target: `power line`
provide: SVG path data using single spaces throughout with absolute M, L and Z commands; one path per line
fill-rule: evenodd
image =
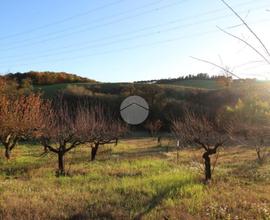
M 53 62 L 58 62 L 70 60 L 75 60 L 83 58 L 93 57 L 95 56 L 108 54 L 112 53 L 119 52 L 141 48 L 150 47 L 158 45 L 171 43 L 174 42 L 187 38 L 189 38 L 206 35 L 214 33 L 219 32 L 217 29 L 209 31 L 202 32 L 198 32 L 190 35 L 186 35 L 178 36 L 174 38 L 163 40 L 157 41 L 152 43 L 138 44 L 133 46 L 121 48 L 116 50 L 109 50 L 101 52 L 84 55 L 77 56 L 66 58 L 54 59 Z M 33 63 L 31 64 L 51 63 L 53 61 L 47 61 L 43 62 L 39 62 Z M 16 66 L 23 66 L 28 65 L 30 64 L 20 64 Z M 13 67 L 16 65 L 12 65 Z
M 56 51 L 56 53 L 46 53 L 43 55 L 36 56 L 31 59 L 35 59 L 42 58 L 65 53 L 69 53 L 83 50 L 84 49 L 92 49 L 111 45 L 121 43 L 135 39 L 143 38 L 155 35 L 159 35 L 166 32 L 170 32 L 200 24 L 218 20 L 219 19 L 228 18 L 228 16 L 226 15 L 222 15 L 224 16 L 221 16 L 209 19 L 205 19 L 197 22 L 189 23 L 184 24 L 160 30 L 156 30 L 152 32 L 143 34 L 139 34 L 135 35 L 133 34 L 138 32 L 131 33 L 134 35 L 130 37 L 123 37 L 119 39 L 108 42 L 97 44 L 93 44 L 93 40 L 90 44 L 86 44 L 74 49 L 72 49 L 66 48 L 69 50 L 63 49 L 65 50 L 61 49 L 62 52 L 56 49 L 57 50 L 50 50 L 52 51 Z M 22 60 L 28 60 L 26 59 L 31 58 L 31 54 L 30 53 L 30 57 L 23 57 L 23 59 L 19 59 L 19 61 Z M 14 58 L 14 56 L 11 56 L 2 58 L 0 59 L 7 59 Z M 167 26 L 168 22 L 162 25 Z M 94 41 L 94 42 L 98 42 L 101 40 L 96 40 L 98 41 Z M 111 37 L 112 36 L 107 37 L 110 39 Z M 269 20 L 270 19 L 266 20 L 269 21 Z
M 220 32 L 216 29 L 214 30 L 202 32 L 198 32 L 190 35 L 186 35 L 178 36 L 174 38 L 163 40 L 157 41 L 152 43 L 138 44 L 133 46 L 127 47 L 122 48 L 114 50 L 107 50 L 102 52 L 94 53 L 86 55 L 79 56 L 75 56 L 67 58 L 54 59 L 53 62 L 60 62 L 68 60 L 77 60 L 83 58 L 93 57 L 96 56 L 109 54 L 117 52 L 119 52 L 141 48 L 156 46 L 158 45 L 171 43 L 174 42 L 187 38 L 191 38 L 200 36 L 207 35 L 218 32 Z M 39 62 L 33 63 L 31 64 L 51 63 L 53 61 L 47 61 L 43 62 Z M 30 64 L 18 64 L 20 65 L 15 65 L 18 66 L 25 66 Z
M 18 41 L 17 43 L 21 43 L 27 42 L 24 44 L 7 48 L 2 48 L 2 51 L 16 49 L 39 44 L 44 43 L 49 41 L 63 38 L 71 36 L 75 34 L 88 32 L 93 30 L 97 28 L 106 27 L 106 26 L 124 21 L 147 14 L 155 12 L 163 9 L 166 8 L 175 6 L 175 5 L 184 3 L 184 2 L 188 0 L 182 0 L 184 1 L 177 2 L 171 3 L 173 4 L 168 4 L 164 6 L 145 11 L 137 14 L 125 17 L 115 20 L 107 22 L 108 23 L 99 24 L 82 29 L 78 31 L 73 31 L 69 33 L 63 35 L 57 36 L 50 38 L 45 38 L 41 40 L 37 37 L 28 39 L 26 40 Z M 224 7 L 223 9 L 219 9 L 210 11 L 193 16 L 189 16 L 185 18 L 178 20 L 183 20 L 188 18 L 192 18 L 209 14 L 216 13 L 221 11 L 225 11 Z M 56 33 L 62 33 L 69 29 L 70 32 L 70 28 L 63 30 L 60 31 L 47 34 L 48 35 L 47 36 L 58 34 Z M 243 3 L 237 5 L 239 6 L 247 5 L 250 4 L 255 2 L 253 1 L 249 1 L 251 2 L 247 2 Z M 143 8 L 147 5 L 144 5 L 144 7 L 138 7 L 137 9 Z M 30 40 L 35 40 L 38 38 L 39 40 L 33 42 L 33 41 Z M 147 4 L 148 6 L 154 4 L 154 2 L 152 2 L 152 4 Z M 125 15 L 128 12 L 124 12 Z M 47 35 L 41 35 L 43 37 Z M 30 43 L 26 43 L 29 41 L 31 41 Z M 163 0 L 159 0 L 158 2 L 159 2 Z M 156 4 L 157 2 L 158 1 L 155 1 Z M 74 30 L 74 28 L 71 29 Z
M 155 0 L 154 2 L 148 3 L 136 8 L 130 9 L 130 10 L 119 13 L 101 18 L 92 20 L 89 24 L 95 24 L 94 26 L 89 26 L 88 22 L 87 25 L 80 25 L 77 27 L 75 26 L 63 29 L 58 31 L 54 31 L 49 33 L 40 35 L 41 37 L 45 36 L 49 36 L 56 35 L 59 33 L 64 33 L 67 31 L 73 30 L 77 28 L 79 28 L 79 30 L 82 26 L 86 26 L 89 28 L 76 31 L 72 31 L 71 33 L 52 38 L 47 39 L 47 40 L 56 39 L 60 38 L 60 37 L 72 35 L 75 33 L 80 33 L 86 30 L 92 30 L 95 28 L 104 27 L 109 25 L 112 24 L 120 22 L 126 19 L 129 19 L 153 12 L 170 7 L 172 7 L 178 4 L 180 4 L 189 0 L 183 0 L 179 2 L 179 1 L 165 5 L 161 7 L 156 8 L 156 7 L 150 10 L 147 10 L 144 12 L 136 14 L 133 16 L 129 16 L 121 18 L 102 24 L 103 23 L 96 25 L 96 21 L 97 22 L 101 22 L 109 18 L 116 18 L 126 14 L 129 14 L 135 11 L 142 9 L 144 9 L 150 6 L 154 6 L 165 0 Z M 15 42 L 16 43 L 26 42 L 28 41 L 35 40 L 35 39 L 40 36 L 35 36 L 34 38 L 30 38 L 22 40 Z M 39 41 L 41 43 L 45 41 Z
M 91 57 L 93 56 L 105 54 L 112 53 L 116 52 L 120 50 L 121 51 L 132 49 L 136 49 L 137 48 L 151 46 L 159 44 L 168 43 L 176 41 L 177 39 L 179 40 L 188 37 L 188 38 L 193 37 L 197 35 L 201 36 L 202 34 L 206 34 L 216 32 L 218 31 L 212 31 L 210 32 L 198 33 L 192 36 L 193 35 L 186 36 L 182 36 L 176 39 L 171 39 L 163 41 L 160 41 L 149 44 L 135 45 L 135 48 L 134 46 L 125 48 L 121 48 L 118 50 L 109 50 L 99 53 L 92 54 L 84 56 L 73 57 L 70 59 L 79 59 L 83 57 Z M 60 61 L 63 60 L 67 60 L 70 58 L 65 58 L 67 59 L 60 59 Z M 59 59 L 54 61 L 59 61 Z M 190 24 L 185 24 L 188 25 L 192 25 Z M 215 17 L 214 19 L 216 19 Z M 27 63 L 26 65 L 28 65 Z
M 213 30 L 215 31 L 201 32 L 192 35 L 182 36 L 178 37 L 173 39 L 165 40 L 160 41 L 149 44 L 142 44 L 130 47 L 122 48 L 121 48 L 117 50 L 109 50 L 101 52 L 91 54 L 87 55 L 73 57 L 67 58 L 55 59 L 52 61 L 41 62 L 35 63 L 34 64 L 46 63 L 64 61 L 69 60 L 73 60 L 87 57 L 91 57 L 113 53 L 123 51 L 140 48 L 144 47 L 148 47 L 155 46 L 160 44 L 164 44 L 174 42 L 179 40 L 182 39 L 195 37 L 209 34 L 217 32 L 217 30 Z M 24 66 L 29 64 L 19 64 L 21 65 L 16 65 L 19 66 Z M 12 66 L 14 66 L 13 64 Z
M 105 4 L 93 9 L 71 16 L 67 17 L 57 21 L 43 25 L 25 31 L 12 34 L 1 37 L 0 36 L 0 40 L 8 39 L 11 38 L 27 34 L 40 30 L 45 29 L 49 27 L 64 23 L 68 21 L 72 20 L 79 17 L 85 16 L 92 13 L 99 11 L 104 9 L 118 4 L 126 0 L 118 0 L 107 4 Z
M 177 41 L 182 39 L 186 37 L 191 38 L 189 37 L 194 37 L 194 35 L 192 36 L 187 36 L 183 37 L 183 36 L 175 38 L 159 41 L 154 42 L 149 44 L 140 44 L 129 47 L 126 47 L 115 50 L 109 50 L 97 53 L 96 53 L 80 56 L 66 58 L 54 59 L 53 62 L 57 62 L 69 60 L 73 60 L 82 58 L 91 57 L 95 56 L 100 55 L 110 54 L 111 53 L 124 51 L 134 49 L 145 47 L 149 47 L 157 45 L 169 43 Z M 196 34 L 197 36 L 200 35 L 212 33 L 217 32 L 216 29 L 215 31 L 211 31 L 202 33 L 202 32 Z M 38 62 L 34 64 L 49 63 L 53 61 L 46 61 L 44 62 Z M 21 66 L 30 65 L 28 64 L 20 64 L 18 65 L 15 66 Z M 11 65 L 14 66 L 16 65 Z

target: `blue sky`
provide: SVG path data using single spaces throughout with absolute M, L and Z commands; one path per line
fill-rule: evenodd
M 263 79 L 270 79 L 270 67 L 256 54 L 240 42 L 218 30 L 217 25 L 247 40 L 264 53 L 264 51 L 250 33 L 242 26 L 237 18 L 218 0 L 139 0 L 135 1 L 127 0 L 80 0 L 74 1 L 56 0 L 1 0 L 0 5 L 1 9 L 0 18 L 0 73 L 35 70 L 40 71 L 62 71 L 69 72 L 106 82 L 132 81 L 172 77 L 203 72 L 207 72 L 211 74 L 222 74 L 220 70 L 209 65 L 193 60 L 190 56 L 202 58 L 216 63 L 232 70 L 241 77 L 255 77 Z M 245 19 L 264 42 L 270 49 L 270 0 L 228 0 L 227 2 Z

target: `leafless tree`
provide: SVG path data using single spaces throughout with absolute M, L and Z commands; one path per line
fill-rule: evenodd
M 204 165 L 205 181 L 208 182 L 212 177 L 212 170 L 211 155 L 216 154 L 219 147 L 223 146 L 226 141 L 229 140 L 228 129 L 222 128 L 219 124 L 215 122 L 211 122 L 206 116 L 201 115 L 197 115 L 190 111 L 186 111 L 185 117 L 182 119 L 178 119 L 172 120 L 172 130 L 178 140 L 180 140 L 182 145 L 189 144 L 194 144 L 198 146 L 204 150 L 202 157 L 204 161 Z
M 114 124 L 114 120 L 109 120 L 109 117 L 106 118 L 103 108 L 100 106 L 89 107 L 89 103 L 80 103 L 75 110 L 71 110 L 65 100 L 60 96 L 57 101 L 57 105 L 53 107 L 51 106 L 48 110 L 43 112 L 42 120 L 44 124 L 39 135 L 42 145 L 51 152 L 57 154 L 58 158 L 58 168 L 57 175 L 66 175 L 64 159 L 65 154 L 82 144 L 91 143 L 95 143 L 96 148 L 93 150 L 96 154 L 99 144 L 109 143 L 117 138 L 117 131 L 119 131 L 118 124 Z
M 232 128 L 231 133 L 231 138 L 235 143 L 246 146 L 254 147 L 256 152 L 258 162 L 261 164 L 266 161 L 266 160 L 270 155 L 267 151 L 267 147 L 265 146 L 269 146 L 270 140 L 270 127 L 268 123 L 251 122 L 247 120 L 243 122 L 239 117 L 234 119 L 234 120 L 237 125 Z
M 39 94 L 32 94 L 28 95 L 21 95 L 18 97 L 8 97 L 5 95 L 0 96 L 0 142 L 4 145 L 5 149 L 5 158 L 10 159 L 11 152 L 14 148 L 19 140 L 28 138 L 33 136 L 34 134 L 41 125 L 40 118 L 40 114 L 42 109 L 46 103 L 41 98 Z
M 248 136 L 250 137 L 254 137 L 253 140 L 257 156 L 257 159 L 260 165 L 261 164 L 263 163 L 269 158 L 270 154 L 266 149 L 266 146 L 269 145 L 270 139 L 270 127 L 268 126 L 259 126 L 261 127 L 254 128 L 249 130 L 250 134 L 252 131 L 252 134 Z
M 65 171 L 64 158 L 65 154 L 82 144 L 88 142 L 91 138 L 94 130 L 97 125 L 97 122 L 94 118 L 93 109 L 86 108 L 82 106 L 78 106 L 76 112 L 69 110 L 67 102 L 60 96 L 57 101 L 56 105 L 52 106 L 43 112 L 41 120 L 44 126 L 40 130 L 38 136 L 41 141 L 42 145 L 49 151 L 58 155 L 58 168 L 57 175 L 66 175 Z
M 118 120 L 113 118 L 110 114 L 106 114 L 104 110 L 105 109 L 100 109 L 97 113 L 97 114 L 95 118 L 97 126 L 94 129 L 91 142 L 91 160 L 94 161 L 96 157 L 99 147 L 106 144 L 113 144 L 117 145 L 118 143 L 119 138 L 123 136 L 127 131 L 127 126 Z
M 162 121 L 158 119 L 156 120 L 152 120 L 147 122 L 145 126 L 145 128 L 149 130 L 152 137 L 156 137 L 157 135 L 157 141 L 159 145 L 161 142 L 161 138 L 159 134 L 158 136 L 158 133 L 162 127 Z

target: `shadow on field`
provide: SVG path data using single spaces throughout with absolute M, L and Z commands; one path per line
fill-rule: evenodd
M 4 166 L 0 167 L 0 175 L 3 175 L 7 177 L 17 178 L 24 179 L 30 179 L 31 175 L 31 173 L 33 170 L 37 170 L 45 166 L 41 163 L 26 163 L 24 164 L 7 164 Z
M 167 153 L 171 152 L 176 151 L 176 149 L 175 147 L 161 146 L 153 146 L 155 147 L 139 148 L 132 149 L 132 151 L 128 152 L 113 153 L 112 155 L 124 158 L 135 158 L 149 156 L 157 156 L 162 158 L 166 158 L 167 156 L 163 153 Z
M 114 218 L 109 212 L 103 212 L 105 213 L 100 213 L 97 215 L 90 217 L 89 215 L 83 214 L 78 214 L 74 215 L 67 219 L 70 220 L 82 220 L 97 219 L 115 220 L 118 218 Z
M 187 185 L 191 184 L 191 181 L 189 180 L 183 180 L 185 181 L 180 181 L 177 183 L 166 187 L 160 191 L 159 190 L 158 194 L 153 197 L 152 198 L 146 206 L 145 204 L 145 210 L 137 214 L 134 218 L 134 220 L 138 220 L 142 219 L 142 217 L 150 212 L 160 204 L 163 200 L 173 196 L 174 195 L 175 195 L 178 189 Z
M 259 169 L 265 164 L 258 164 L 260 163 L 256 160 L 246 160 L 240 164 L 235 168 L 231 171 L 231 174 L 236 177 L 245 179 L 249 181 L 267 181 L 268 175 L 265 173 L 260 172 Z

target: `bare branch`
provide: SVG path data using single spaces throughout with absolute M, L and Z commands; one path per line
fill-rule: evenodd
M 224 0 L 222 0 L 220 1 L 224 3 L 222 4 L 224 4 L 237 16 L 246 27 L 249 31 L 258 41 L 264 49 L 268 56 L 270 56 L 270 53 L 265 45 L 255 32 L 254 32 L 240 15 Z
M 245 44 L 253 50 L 260 56 L 269 64 L 270 64 L 270 61 L 261 53 L 253 46 L 249 43 L 243 39 L 230 33 L 223 29 L 218 26 L 217 27 L 218 29 L 224 33 L 232 37 L 237 39 L 238 40 L 239 40 Z
M 241 79 L 241 78 L 232 72 L 221 66 L 209 61 L 199 58 L 198 58 L 191 56 L 191 58 L 192 58 L 199 61 L 210 64 L 216 67 L 217 67 L 222 70 L 226 72 L 239 79 Z

